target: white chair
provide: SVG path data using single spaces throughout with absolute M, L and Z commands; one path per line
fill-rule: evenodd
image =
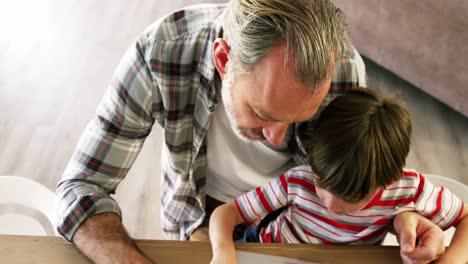
M 55 228 L 55 217 L 54 202 L 55 196 L 54 192 L 37 182 L 27 178 L 14 176 L 0 176 L 0 234 L 29 235 L 57 235 Z
M 437 175 L 429 174 L 423 174 L 425 178 L 435 185 L 443 186 L 449 190 L 454 194 L 462 199 L 466 203 L 468 203 L 468 187 L 462 183 L 452 179 L 445 177 Z M 388 233 L 382 243 L 382 245 L 390 245 L 395 246 L 399 245 L 395 235 Z M 446 246 L 450 245 L 450 242 L 455 232 L 455 228 L 451 227 L 445 231 L 445 244 Z

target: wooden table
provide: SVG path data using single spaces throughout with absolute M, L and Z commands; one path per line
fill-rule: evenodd
M 401 263 L 398 247 L 368 246 L 339 246 L 305 245 L 265 244 L 250 243 L 236 245 L 237 249 L 252 252 L 294 258 L 302 260 L 323 263 L 369 263 L 388 264 Z M 91 263 L 83 256 L 69 243 L 59 237 L 20 236 L 0 235 L 0 263 L 16 264 L 21 263 L 33 264 L 37 263 L 58 264 L 68 264 Z M 146 255 L 159 264 L 206 264 L 210 262 L 211 256 L 211 250 L 209 242 L 172 241 L 160 240 L 137 240 L 138 245 Z

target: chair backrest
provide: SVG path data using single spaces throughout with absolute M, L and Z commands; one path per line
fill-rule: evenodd
M 452 179 L 438 175 L 430 174 L 423 174 L 425 178 L 435 185 L 442 186 L 449 190 L 454 194 L 460 198 L 466 203 L 468 203 L 468 187 L 462 183 Z M 398 245 L 397 239 L 394 235 L 389 233 L 387 235 L 381 245 Z M 451 227 L 445 231 L 445 245 L 447 246 L 449 245 L 455 231 L 455 228 Z
M 0 176 L 0 234 L 31 235 L 57 235 L 55 228 L 54 192 L 37 182 L 27 178 L 15 176 Z
M 436 185 L 443 186 L 449 190 L 454 194 L 459 197 L 466 203 L 468 203 L 468 186 L 463 184 L 463 183 L 457 181 L 450 178 L 432 174 L 423 174 L 425 178 L 429 180 L 432 183 Z

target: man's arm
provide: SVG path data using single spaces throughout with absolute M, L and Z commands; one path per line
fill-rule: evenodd
M 127 234 L 118 215 L 113 213 L 103 213 L 89 218 L 82 224 L 73 237 L 73 241 L 81 252 L 95 263 L 132 263 L 141 264 L 152 263 L 149 259 L 145 257 L 141 251 L 139 251 L 134 242 Z
M 143 48 L 145 44 L 143 39 L 138 39 L 125 55 L 122 60 L 97 111 L 96 117 L 87 127 L 82 136 L 73 156 L 68 165 L 57 188 L 58 217 L 57 228 L 58 232 L 68 240 L 74 242 L 83 253 L 98 263 L 125 263 L 125 256 L 132 259 L 132 263 L 138 263 L 134 259 L 144 259 L 124 230 L 120 217 L 120 209 L 117 203 L 110 195 L 114 193 L 119 183 L 123 180 L 136 158 L 146 137 L 150 133 L 153 123 L 163 114 L 153 111 L 152 105 L 160 103 L 160 97 L 159 90 L 152 78 L 151 73 L 146 62 Z

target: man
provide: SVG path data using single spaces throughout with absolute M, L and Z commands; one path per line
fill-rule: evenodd
M 72 241 L 92 260 L 99 263 L 125 263 L 126 259 L 134 263 L 149 263 L 125 232 L 120 219 L 120 208 L 110 196 L 129 170 L 154 122 L 158 122 L 164 129 L 165 140 L 162 153 L 162 227 L 167 237 L 171 239 L 207 240 L 209 214 L 216 206 L 257 186 L 293 166 L 307 162 L 302 140 L 310 134 L 313 127 L 313 117 L 320 108 L 335 96 L 355 87 L 366 85 L 364 65 L 358 53 L 347 41 L 345 24 L 342 13 L 327 1 L 258 1 L 232 0 L 228 6 L 206 5 L 188 8 L 174 13 L 154 23 L 140 36 L 124 57 L 98 110 L 96 118 L 87 128 L 74 155 L 58 185 L 59 215 L 58 231 L 67 239 Z M 414 245 L 416 226 L 424 225 L 432 231 L 418 233 L 418 238 L 440 232 L 416 216 L 402 217 L 402 225 L 411 220 L 408 231 L 400 233 L 402 238 L 410 236 Z M 432 249 L 428 254 L 435 255 L 441 253 Z M 234 172 L 226 175 L 220 171 Z

